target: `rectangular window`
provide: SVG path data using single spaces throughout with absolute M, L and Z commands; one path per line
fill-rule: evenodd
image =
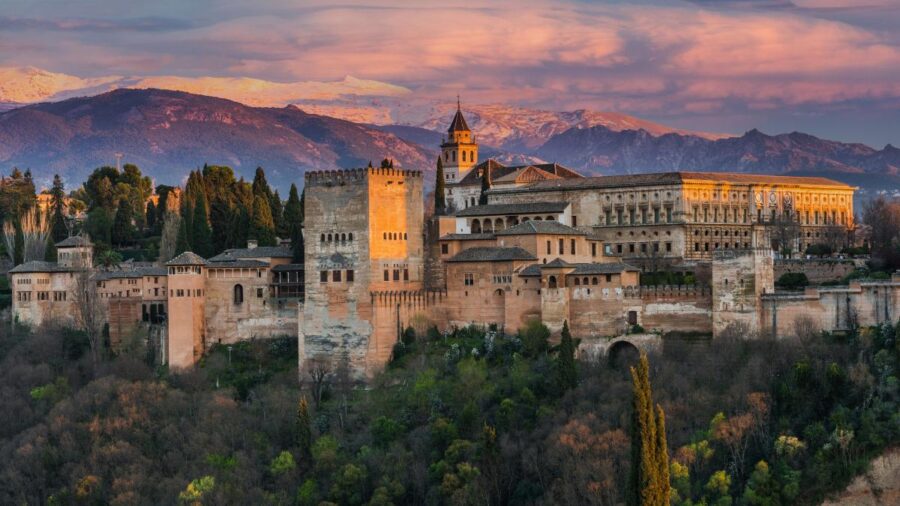
M 572 225 L 573 227 L 577 227 L 577 216 L 572 215 Z
M 341 271 L 339 270 L 336 270 L 332 271 L 332 280 L 335 282 L 340 282 L 342 278 Z
M 262 298 L 263 296 L 263 288 L 257 288 L 257 296 L 258 298 Z
M 384 281 L 389 281 L 389 272 L 388 270 L 384 270 L 384 277 L 383 275 Z
M 474 274 L 472 273 L 465 273 L 464 276 L 464 285 L 469 286 L 473 286 L 474 284 Z
M 441 253 L 444 254 L 448 254 L 449 250 L 449 245 L 445 243 L 441 245 Z
M 571 239 L 570 242 L 570 254 L 575 255 L 576 253 L 576 243 L 575 239 Z
M 408 269 L 404 269 L 403 272 L 403 280 L 405 281 L 409 281 L 409 273 Z
M 326 283 L 328 279 L 328 272 L 326 271 L 320 271 L 320 283 Z
M 672 250 L 672 244 L 671 242 L 667 242 L 665 246 L 666 248 L 666 252 L 671 252 Z
M 608 283 L 612 281 L 612 275 L 610 274 L 606 274 L 605 277 L 606 282 Z
M 564 255 L 564 240 L 562 239 L 558 239 L 558 254 L 562 255 L 563 253 Z
M 591 246 L 591 253 L 592 257 L 595 257 L 597 253 L 597 245 L 596 243 L 592 243 Z
M 552 241 L 548 240 L 546 242 L 546 252 L 548 255 L 552 253 L 551 248 L 551 242 Z
M 346 281 L 349 282 L 354 282 L 354 271 L 352 270 L 347 270 L 346 273 Z
M 629 253 L 634 253 L 635 251 L 635 247 L 634 243 L 630 243 L 629 246 Z
M 394 269 L 393 272 L 393 280 L 395 281 L 399 281 L 400 277 L 400 272 L 398 269 Z

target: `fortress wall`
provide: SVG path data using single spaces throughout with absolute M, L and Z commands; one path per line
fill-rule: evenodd
M 640 323 L 647 331 L 654 330 L 664 332 L 689 332 L 712 333 L 712 303 L 711 292 L 709 288 L 700 286 L 667 286 L 641 286 L 641 294 L 642 312 L 640 318 Z
M 779 260 L 774 263 L 774 276 L 776 280 L 784 274 L 790 273 L 800 272 L 805 273 L 811 284 L 819 284 L 832 281 L 838 281 L 850 274 L 855 270 L 855 263 L 851 260 L 839 260 L 821 259 L 813 260 L 791 259 Z

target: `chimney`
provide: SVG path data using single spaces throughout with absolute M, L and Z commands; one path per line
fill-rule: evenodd
M 247 243 L 247 249 L 254 249 L 256 248 L 258 244 L 257 240 L 253 239 L 249 239 Z

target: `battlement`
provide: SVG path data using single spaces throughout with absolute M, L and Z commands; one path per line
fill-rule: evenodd
M 393 168 L 378 168 L 370 167 L 368 168 L 346 169 L 323 171 L 309 171 L 305 173 L 305 186 L 341 186 L 349 184 L 356 184 L 365 181 L 367 177 L 374 176 L 387 176 L 422 179 L 422 172 L 417 170 L 409 170 Z

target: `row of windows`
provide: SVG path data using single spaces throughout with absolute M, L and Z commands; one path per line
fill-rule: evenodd
M 168 269 L 169 274 L 201 274 L 202 272 L 200 266 L 173 266 Z
M 622 202 L 624 194 L 620 193 L 615 195 L 617 200 Z M 664 194 L 666 199 L 672 199 L 672 192 L 668 191 Z M 648 197 L 648 193 L 644 192 L 641 195 L 641 199 L 646 200 Z M 655 199 L 659 199 L 661 193 L 657 192 L 654 192 L 653 197 Z M 629 200 L 634 200 L 635 194 L 630 192 L 628 195 Z M 611 200 L 611 195 L 607 194 L 604 199 L 608 202 Z
M 590 285 L 598 285 L 600 278 L 596 276 L 590 277 L 585 276 L 583 277 L 573 277 L 569 278 L 573 286 Z M 512 274 L 506 275 L 492 275 L 494 284 L 507 284 L 512 282 Z M 474 286 L 475 282 L 475 273 L 464 273 L 464 286 Z M 550 288 L 557 288 L 556 276 L 550 276 L 549 279 Z M 605 282 L 608 283 L 612 282 L 613 274 L 605 274 Z M 524 282 L 527 284 L 527 280 Z
M 512 274 L 494 274 L 493 277 L 493 282 L 496 284 L 507 284 L 512 283 Z
M 628 253 L 635 253 L 639 250 L 641 254 L 651 252 L 656 253 L 660 252 L 660 242 L 655 242 L 653 243 L 640 243 L 638 244 L 634 243 L 609 245 L 614 248 L 617 254 L 623 254 L 627 250 Z M 672 251 L 672 242 L 666 242 L 664 246 L 664 251 L 668 253 Z
M 236 305 L 241 305 L 244 300 L 244 289 L 242 285 L 236 284 L 233 288 L 233 303 Z M 264 290 L 261 286 L 256 289 L 256 294 L 257 298 L 264 298 Z
M 386 232 L 382 234 L 384 240 L 407 240 L 407 233 L 393 232 Z
M 608 209 L 604 211 L 603 219 L 603 223 L 607 225 L 618 224 L 622 225 L 626 224 L 646 224 L 673 223 L 673 212 L 672 208 L 668 207 L 663 210 L 659 208 L 653 208 L 652 211 L 648 209 L 630 209 L 627 214 L 627 223 L 625 222 L 626 215 L 624 209 L 616 209 L 614 215 L 612 210 Z
M 394 270 L 385 269 L 383 272 L 383 281 L 400 281 L 401 273 L 401 269 L 392 269 Z M 409 273 L 408 269 L 402 269 L 402 281 L 409 281 Z
M 353 242 L 353 233 L 329 233 L 327 234 L 321 234 L 320 238 L 320 242 L 324 243 L 327 242 Z
M 475 155 L 474 150 L 468 151 L 462 150 L 460 152 L 461 162 L 470 161 L 475 162 Z M 457 156 L 456 151 L 445 151 L 444 154 L 445 161 L 450 161 L 457 162 Z M 467 152 L 468 154 L 468 161 L 467 158 Z
M 729 236 L 732 232 L 724 229 L 721 233 L 722 236 Z M 736 230 L 732 233 L 734 237 L 739 237 L 742 231 Z M 719 236 L 720 232 L 721 231 L 717 230 L 713 230 L 713 236 Z M 705 236 L 710 236 L 710 230 L 705 230 L 703 234 Z M 694 233 L 695 237 L 700 235 L 700 230 L 695 230 Z M 749 236 L 749 231 L 743 231 L 743 236 L 745 237 Z
M 169 290 L 169 297 L 199 297 L 205 295 L 205 290 L 201 289 L 177 289 L 173 290 Z
M 37 300 L 44 301 L 52 300 L 56 302 L 67 301 L 67 292 L 63 291 L 37 291 Z M 21 302 L 30 301 L 32 300 L 32 291 L 17 291 L 17 300 Z
M 350 283 L 354 282 L 355 275 L 353 270 L 348 270 L 344 271 L 340 270 L 334 270 L 330 271 L 324 270 L 320 272 L 320 282 L 325 283 L 329 281 L 329 271 L 331 274 L 331 282 L 342 282 L 342 278 L 346 280 L 346 282 Z M 342 275 L 343 272 L 346 275 Z
M 725 242 L 721 244 L 715 241 L 712 245 L 712 250 L 725 249 L 731 249 L 750 248 L 750 243 L 748 242 L 741 243 L 739 242 L 729 243 L 731 242 Z M 710 251 L 711 243 L 705 242 L 702 246 L 702 251 Z M 697 252 L 701 251 L 701 244 L 695 241 L 694 246 L 694 251 Z

